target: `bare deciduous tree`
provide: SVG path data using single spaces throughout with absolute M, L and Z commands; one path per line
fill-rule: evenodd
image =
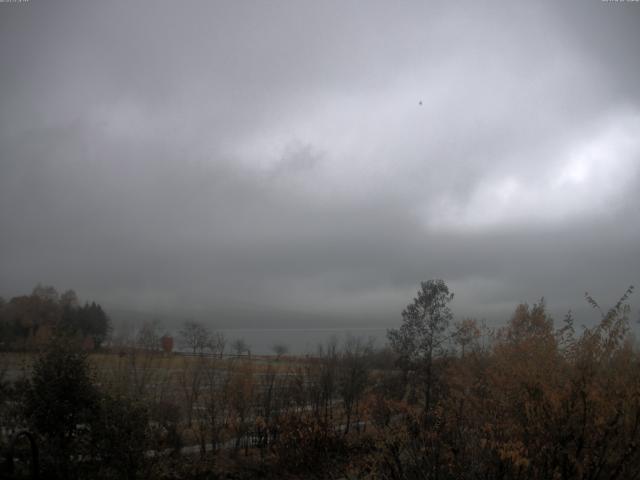
M 246 352 L 247 352 L 251 351 L 249 346 L 244 339 L 240 338 L 238 339 L 237 339 L 233 342 L 232 346 L 237 356 L 238 355 L 239 356 Z
M 211 332 L 206 326 L 199 322 L 192 320 L 186 320 L 179 332 L 180 343 L 181 347 L 189 350 L 194 354 L 199 353 L 203 353 L 205 349 L 209 347 L 211 343 Z
M 353 337 L 349 336 L 346 340 L 343 353 L 341 357 L 341 365 L 339 379 L 339 391 L 343 401 L 346 418 L 345 430 L 345 434 L 349 433 L 352 420 L 354 413 L 358 418 L 359 404 L 367 385 L 369 368 L 367 357 L 371 354 L 373 347 L 372 341 L 366 342 L 361 338 Z
M 278 361 L 282 356 L 287 354 L 289 351 L 289 349 L 287 345 L 283 343 L 277 343 L 272 346 L 272 350 L 276 355 Z

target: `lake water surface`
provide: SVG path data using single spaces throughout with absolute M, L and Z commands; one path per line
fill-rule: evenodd
M 262 355 L 267 354 L 273 354 L 272 346 L 279 343 L 288 346 L 289 353 L 296 354 L 315 353 L 319 344 L 324 344 L 334 336 L 340 345 L 350 336 L 359 337 L 365 340 L 373 339 L 375 347 L 382 347 L 386 342 L 386 328 L 361 327 L 357 328 L 297 329 L 292 328 L 284 329 L 220 329 L 219 332 L 223 333 L 227 341 L 227 352 L 232 353 L 231 343 L 238 339 L 243 339 L 250 347 L 252 354 Z

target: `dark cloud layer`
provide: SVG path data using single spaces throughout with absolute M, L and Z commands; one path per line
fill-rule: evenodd
M 221 323 L 301 326 L 327 324 L 392 325 L 422 279 L 442 277 L 455 289 L 457 314 L 504 319 L 517 303 L 546 296 L 555 314 L 581 306 L 585 289 L 610 304 L 640 275 L 640 95 L 636 84 L 640 74 L 640 4 L 633 2 L 457 2 L 453 3 L 325 2 L 32 2 L 0 5 L 0 264 L 0 293 L 6 297 L 29 290 L 36 282 L 52 283 L 115 307 L 211 316 Z

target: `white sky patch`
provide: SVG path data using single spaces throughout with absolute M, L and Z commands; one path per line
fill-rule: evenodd
M 295 179 L 304 194 L 317 197 L 332 196 L 337 192 L 354 197 L 368 195 L 397 174 L 406 158 L 398 152 L 407 147 L 416 151 L 423 150 L 429 139 L 424 133 L 425 125 L 435 109 L 429 110 L 436 102 L 441 103 L 433 90 L 428 98 L 416 84 L 404 81 L 395 83 L 382 90 L 345 93 L 330 92 L 315 99 L 304 111 L 296 110 L 283 113 L 283 117 L 272 125 L 257 129 L 252 135 L 248 135 L 240 142 L 229 147 L 226 153 L 249 169 L 264 173 L 279 171 L 293 152 L 306 149 L 310 152 L 322 152 L 321 157 L 309 171 L 310 175 L 300 175 Z M 438 111 L 443 107 L 437 104 Z
M 575 160 L 571 161 L 563 168 L 562 168 L 558 177 L 554 183 L 556 187 L 562 187 L 566 185 L 578 185 L 583 183 L 588 180 L 590 175 L 592 172 L 591 165 L 582 158 L 576 158 Z
M 564 124 L 555 124 L 553 113 L 566 107 L 550 102 L 548 91 L 559 83 L 570 84 L 580 58 L 555 68 L 517 69 L 506 75 L 500 67 L 514 57 L 521 58 L 514 50 L 492 59 L 493 68 L 479 69 L 475 63 L 463 66 L 452 58 L 441 58 L 433 62 L 418 62 L 390 74 L 383 85 L 338 91 L 331 89 L 287 96 L 273 112 L 273 117 L 254 125 L 242 135 L 223 146 L 222 151 L 249 170 L 266 173 L 276 170 L 295 145 L 303 145 L 311 151 L 322 152 L 322 158 L 309 173 L 295 177 L 295 187 L 310 197 L 321 198 L 339 193 L 352 197 L 389 194 L 410 197 L 407 201 L 433 204 L 433 197 L 449 184 L 490 163 L 491 170 L 479 181 L 475 195 L 491 203 L 495 191 L 499 202 L 510 205 L 514 196 L 520 194 L 526 181 L 519 166 L 515 164 L 513 173 L 497 176 L 494 169 L 506 161 L 503 152 L 487 151 L 485 147 L 493 145 L 500 139 L 513 151 L 512 143 L 528 143 L 535 134 L 553 136 Z M 533 128 L 512 131 L 521 114 L 533 117 Z M 452 200 L 440 199 L 443 203 L 454 203 L 454 210 L 467 209 L 453 193 Z M 488 222 L 500 221 L 502 214 L 498 210 Z M 475 159 L 460 157 L 468 151 L 474 151 Z M 540 104 L 547 117 L 542 119 Z M 476 223 L 472 218 L 462 223 Z M 555 75 L 539 73 L 553 71 Z M 523 157 L 532 154 L 524 150 Z
M 551 223 L 566 220 L 588 214 L 610 212 L 632 187 L 640 169 L 640 116 L 624 114 L 610 117 L 589 137 L 570 145 L 557 155 L 557 160 L 538 160 L 539 172 L 534 175 L 492 172 L 482 178 L 464 203 L 446 192 L 423 209 L 421 214 L 428 228 L 436 231 L 490 229 L 529 223 Z

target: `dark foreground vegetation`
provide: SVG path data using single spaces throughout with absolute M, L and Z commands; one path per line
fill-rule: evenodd
M 630 479 L 640 478 L 640 357 L 630 333 L 628 291 L 612 309 L 603 311 L 589 295 L 586 299 L 602 314 L 599 324 L 576 332 L 571 314 L 555 327 L 542 302 L 531 306 L 519 304 L 507 326 L 491 331 L 471 319 L 454 322 L 448 305 L 453 296 L 442 280 L 424 282 L 414 300 L 403 312 L 399 329 L 388 331 L 389 349 L 375 351 L 368 342 L 353 338 L 323 345 L 314 356 L 300 358 L 279 354 L 271 358 L 225 357 L 208 342 L 192 349 L 198 354 L 189 357 L 145 347 L 141 344 L 119 345 L 88 353 L 87 335 L 95 335 L 96 345 L 105 339 L 76 315 L 74 324 L 62 319 L 61 298 L 48 299 L 56 315 L 43 308 L 30 317 L 32 332 L 26 335 L 13 300 L 0 305 L 5 350 L 0 388 L 0 420 L 4 475 L 8 475 L 8 449 L 16 431 L 30 431 L 39 449 L 40 478 L 64 479 L 97 478 L 178 478 L 182 479 L 251 478 L 514 479 Z M 15 445 L 14 475 L 28 475 L 32 462 L 25 435 Z M 37 354 L 15 352 L 34 344 L 35 326 L 48 323 L 52 333 Z M 184 331 L 194 333 L 193 322 Z

